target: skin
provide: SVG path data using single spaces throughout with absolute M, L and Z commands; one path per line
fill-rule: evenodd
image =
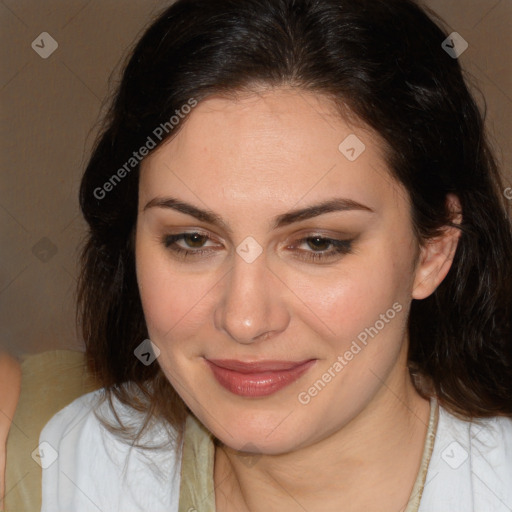
M 0 352 L 0 452 L 0 511 L 4 511 L 6 456 L 6 447 L 8 435 L 17 405 L 21 389 L 21 366 L 17 360 L 5 352 Z
M 137 277 L 150 338 L 161 351 L 158 361 L 164 373 L 195 415 L 221 441 L 215 455 L 216 506 L 218 511 L 339 511 L 342 502 L 344 511 L 400 511 L 405 507 L 418 471 L 426 435 L 430 405 L 414 390 L 407 368 L 407 319 L 411 300 L 429 297 L 449 271 L 460 232 L 450 228 L 430 244 L 420 245 L 413 234 L 408 193 L 389 174 L 383 156 L 381 140 L 361 124 L 342 119 L 326 97 L 283 87 L 232 98 L 211 97 L 195 107 L 176 136 L 154 151 L 142 164 L 136 237 Z M 238 397 L 220 386 L 205 363 L 204 357 L 247 361 L 316 359 L 315 365 L 293 384 L 265 398 Z M 374 324 L 396 302 L 403 307 L 308 404 L 299 403 L 298 394 L 307 390 L 348 350 L 358 334 Z M 373 209 L 331 212 L 273 230 L 273 217 L 335 197 L 349 198 Z M 170 208 L 145 207 L 152 199 L 171 196 L 219 214 L 227 226 L 215 226 Z M 350 252 L 319 261 L 304 259 L 311 253 L 332 251 L 332 246 L 297 243 L 303 237 L 318 235 L 353 241 Z M 175 244 L 190 251 L 204 249 L 210 253 L 183 259 L 162 243 L 164 235 L 199 230 L 210 238 L 182 239 Z M 355 161 L 349 161 L 337 147 L 354 132 L 367 148 Z M 250 235 L 264 251 L 250 264 L 238 255 L 235 249 Z M 460 206 L 455 195 L 448 198 L 454 209 Z M 247 464 L 246 452 L 254 453 L 253 463 Z

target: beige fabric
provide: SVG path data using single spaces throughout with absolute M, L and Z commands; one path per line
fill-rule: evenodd
M 178 512 L 216 512 L 213 475 L 215 448 L 213 441 L 213 437 L 196 418 L 189 414 L 186 423 L 182 458 L 180 492 L 179 507 Z M 418 511 L 435 440 L 439 416 L 439 406 L 437 400 L 433 398 L 430 404 L 430 411 L 429 422 L 419 471 L 407 505 L 404 512 L 414 512 Z
M 433 450 L 439 418 L 439 405 L 437 400 L 434 396 L 431 401 L 430 414 L 428 427 L 420 468 L 407 505 L 405 512 L 418 512 L 425 483 L 429 465 Z
M 21 365 L 22 377 L 20 398 L 7 440 L 6 491 L 5 504 L 6 512 L 38 512 L 41 507 L 41 469 L 31 455 L 38 445 L 40 432 L 49 419 L 61 409 L 78 397 L 99 387 L 90 377 L 85 368 L 84 354 L 82 352 L 66 350 L 56 350 L 22 357 Z
M 179 505 L 178 512 L 192 512 L 196 511 L 207 512 L 215 512 L 215 497 L 213 476 L 215 448 L 212 434 L 193 416 L 189 415 L 186 423 L 182 458 Z

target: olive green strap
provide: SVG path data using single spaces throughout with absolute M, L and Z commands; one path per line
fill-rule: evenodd
M 215 512 L 215 496 L 213 478 L 215 449 L 212 436 L 195 417 L 189 415 L 186 422 L 182 458 L 179 505 L 178 512 Z

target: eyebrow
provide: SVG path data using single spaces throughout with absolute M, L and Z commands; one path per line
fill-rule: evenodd
M 327 213 L 349 211 L 362 211 L 376 213 L 373 209 L 369 207 L 351 199 L 336 197 L 304 208 L 293 210 L 275 217 L 272 229 L 276 229 L 301 221 L 316 217 Z M 224 220 L 217 214 L 210 210 L 201 209 L 193 205 L 172 197 L 167 197 L 163 198 L 157 197 L 148 202 L 143 209 L 143 212 L 150 208 L 156 207 L 176 210 L 180 212 L 194 217 L 199 220 L 220 227 L 232 235 L 232 230 Z

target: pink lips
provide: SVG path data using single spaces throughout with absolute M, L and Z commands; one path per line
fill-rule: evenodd
M 260 397 L 270 395 L 287 386 L 296 380 L 302 375 L 317 361 L 313 359 L 298 362 L 288 361 L 277 361 L 243 362 L 235 360 L 225 360 L 205 359 L 217 381 L 225 388 L 236 395 L 248 397 Z

